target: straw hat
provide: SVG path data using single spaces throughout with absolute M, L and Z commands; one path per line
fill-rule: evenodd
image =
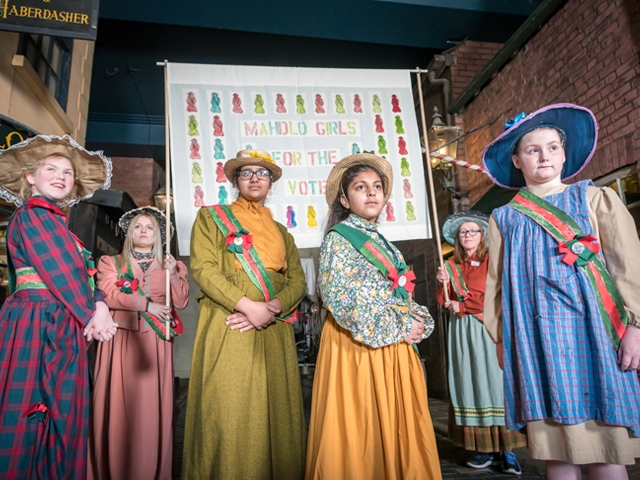
M 67 135 L 61 136 L 53 136 L 37 135 L 10 147 L 0 152 L 0 197 L 19 206 L 23 204 L 25 200 L 20 195 L 22 184 L 23 172 L 38 161 L 53 154 L 57 154 L 69 158 L 74 168 L 75 178 L 74 186 L 69 196 L 60 204 L 65 205 L 72 205 L 82 200 L 90 197 L 99 189 L 106 189 L 110 188 L 112 169 L 111 160 L 103 155 L 101 151 L 95 152 L 88 151 Z
M 166 244 L 166 217 L 164 212 L 153 206 L 144 206 L 139 208 L 133 209 L 127 212 L 120 217 L 118 224 L 122 231 L 126 235 L 130 226 L 131 222 L 137 215 L 143 214 L 155 218 L 159 225 L 163 244 Z M 173 238 L 174 230 L 173 224 L 170 224 L 170 238 Z
M 598 126 L 594 115 L 588 108 L 566 103 L 547 106 L 526 116 L 523 112 L 506 123 L 504 133 L 495 139 L 484 151 L 482 156 L 483 162 L 489 176 L 497 185 L 510 189 L 519 189 L 526 185 L 522 172 L 513 165 L 512 158 L 516 144 L 526 134 L 538 128 L 557 127 L 565 133 L 563 140 L 566 160 L 561 175 L 562 181 L 578 174 L 589 162 L 595 151 L 598 133 Z
M 384 203 L 386 203 L 391 195 L 393 180 L 393 173 L 391 164 L 384 158 L 368 153 L 360 153 L 345 157 L 336 164 L 335 164 L 328 177 L 325 188 L 325 197 L 330 208 L 332 206 L 340 190 L 340 183 L 345 172 L 351 167 L 358 165 L 363 165 L 373 167 L 378 170 L 381 174 L 387 178 L 387 191 L 385 192 Z
M 264 167 L 269 170 L 272 174 L 274 182 L 280 179 L 282 175 L 282 169 L 279 167 L 268 153 L 261 150 L 253 149 L 246 149 L 238 152 L 235 158 L 229 159 L 224 165 L 224 172 L 227 179 L 232 183 L 234 182 L 234 172 L 239 168 L 246 165 L 252 165 Z
M 463 223 L 472 222 L 480 226 L 484 231 L 486 240 L 488 233 L 488 229 L 489 217 L 483 213 L 475 211 L 466 211 L 453 214 L 447 217 L 442 228 L 442 235 L 449 244 L 454 245 L 456 236 L 459 228 Z

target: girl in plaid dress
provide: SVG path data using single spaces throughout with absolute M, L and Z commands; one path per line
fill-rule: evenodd
M 570 103 L 547 106 L 527 116 L 521 114 L 508 125 L 508 129 L 488 146 L 483 155 L 484 165 L 495 183 L 508 188 L 523 188 L 509 204 L 494 211 L 489 226 L 490 261 L 485 298 L 485 326 L 498 348 L 499 359 L 503 359 L 506 427 L 527 432 L 531 457 L 546 460 L 547 479 L 582 479 L 580 464 L 589 464 L 589 478 L 607 480 L 628 479 L 625 464 L 633 464 L 640 455 L 640 388 L 637 372 L 640 362 L 640 270 L 636 259 L 640 257 L 640 244 L 633 219 L 615 192 L 607 188 L 596 188 L 589 180 L 567 185 L 561 182 L 578 174 L 594 154 L 597 137 L 597 125 L 593 112 Z
M 93 289 L 92 272 L 88 254 L 66 226 L 66 218 L 60 208 L 92 195 L 98 188 L 108 188 L 111 172 L 110 160 L 98 153 L 87 152 L 69 137 L 36 136 L 0 152 L 0 197 L 19 205 L 9 224 L 7 238 L 11 293 L 0 311 L 0 478 L 82 479 L 86 477 L 86 447 L 88 415 L 88 370 L 85 338 L 107 342 L 118 331 L 100 292 Z

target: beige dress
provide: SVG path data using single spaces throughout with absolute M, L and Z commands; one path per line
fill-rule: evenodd
M 576 425 L 563 425 L 547 419 L 529 422 L 527 426 L 527 438 L 531 457 L 545 460 L 555 460 L 578 464 L 600 463 L 623 464 L 635 464 L 635 458 L 640 457 L 640 438 L 634 438 L 626 427 L 608 425 L 592 420 Z M 637 260 L 640 256 L 640 243 L 633 219 L 614 191 L 607 188 L 588 187 L 587 191 L 590 219 L 595 235 L 599 240 L 608 270 L 617 285 L 628 312 L 630 324 L 640 326 L 640 264 Z M 490 217 L 488 241 L 491 260 L 489 266 L 485 296 L 484 324 L 494 343 L 502 342 L 502 281 L 504 246 L 502 236 L 495 220 Z M 531 191 L 540 197 L 556 194 L 566 190 L 567 184 Z M 629 399 L 637 403 L 639 399 Z

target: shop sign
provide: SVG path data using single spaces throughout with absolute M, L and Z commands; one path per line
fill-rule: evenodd
M 0 30 L 7 30 L 19 32 L 84 39 L 95 40 L 97 35 L 97 29 L 99 0 L 0 0 Z
M 0 150 L 4 150 L 12 146 L 38 134 L 36 131 L 9 118 L 2 115 L 0 115 Z

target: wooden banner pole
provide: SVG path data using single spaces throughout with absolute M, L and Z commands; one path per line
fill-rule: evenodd
M 429 156 L 426 154 L 426 167 L 428 175 L 431 208 L 434 228 L 434 234 L 436 241 L 438 254 L 439 266 L 444 268 L 444 262 L 442 252 L 441 238 L 434 186 L 432 169 Z M 417 74 L 417 80 L 420 108 L 423 140 L 428 150 L 428 137 L 422 87 L 421 73 L 426 71 L 419 68 L 413 71 Z M 449 302 L 448 289 L 445 284 L 444 289 L 445 300 Z
M 165 206 L 166 226 L 165 234 L 166 256 L 170 255 L 170 250 L 171 238 L 170 234 L 171 230 L 171 223 L 170 210 L 172 201 L 171 194 L 170 165 L 170 138 L 169 115 L 168 77 L 168 73 L 167 68 L 168 60 L 165 59 L 163 63 L 157 63 L 164 66 L 165 100 L 165 178 L 166 200 Z M 169 270 L 165 270 L 166 274 L 166 306 L 171 306 L 170 283 L 170 274 Z M 170 321 L 166 321 L 165 324 L 167 342 L 170 338 Z

